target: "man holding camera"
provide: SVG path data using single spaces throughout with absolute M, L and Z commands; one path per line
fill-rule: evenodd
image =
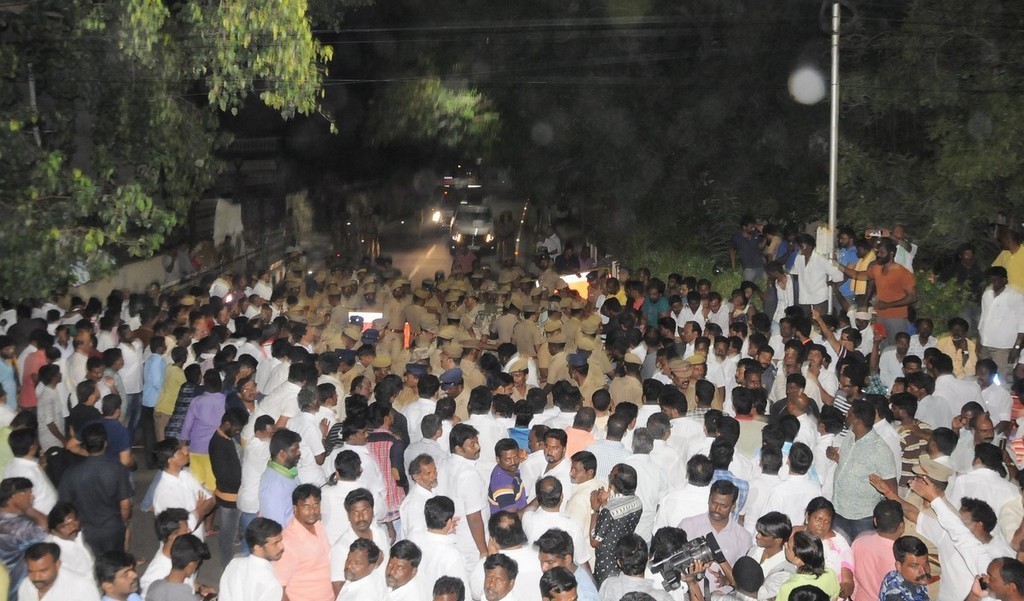
M 713 534 L 718 543 L 725 558 L 731 564 L 735 564 L 738 559 L 746 554 L 752 543 L 752 535 L 731 517 L 739 492 L 735 484 L 727 480 L 718 480 L 711 485 L 707 512 L 699 515 L 684 519 L 678 526 L 687 533 L 689 540 Z M 719 586 L 714 592 L 725 592 L 729 588 L 725 586 Z

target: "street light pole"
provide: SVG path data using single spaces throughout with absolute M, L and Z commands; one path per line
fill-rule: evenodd
M 838 155 L 839 119 L 839 51 L 840 29 L 840 3 L 836 0 L 832 4 L 831 66 L 830 129 L 829 184 L 829 199 L 828 222 L 830 234 L 834 235 L 837 218 L 837 177 Z

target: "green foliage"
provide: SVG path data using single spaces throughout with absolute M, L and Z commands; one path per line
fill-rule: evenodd
M 970 291 L 954 279 L 944 282 L 940 281 L 932 271 L 919 270 L 915 273 L 916 277 L 918 300 L 914 305 L 917 316 L 932 318 L 937 333 L 946 332 L 946 321 L 949 317 L 957 315 L 962 308 L 971 304 Z
M 112 186 L 104 182 L 97 183 L 78 170 L 68 168 L 61 153 L 53 152 L 38 156 L 26 178 L 28 184 L 15 196 L 5 195 L 0 207 L 5 217 L 0 224 L 0 289 L 12 298 L 44 297 L 70 281 L 73 266 L 95 274 L 103 273 L 113 266 L 112 251 L 118 250 L 135 257 L 147 256 L 160 247 L 166 235 L 176 223 L 174 213 L 154 207 L 152 199 L 136 184 Z
M 314 39 L 308 18 L 306 0 L 248 0 L 244 2 L 220 2 L 208 7 L 204 6 L 191 17 L 201 24 L 197 29 L 200 51 L 193 56 L 193 73 L 207 78 L 209 85 L 208 101 L 222 110 L 236 113 L 250 92 L 257 91 L 262 102 L 288 118 L 298 113 L 307 115 L 319 110 L 319 99 L 323 96 L 322 79 L 326 72 L 325 64 L 333 55 L 332 47 L 323 45 Z
M 0 45 L 0 146 L 0 252 L 0 294 L 14 298 L 44 296 L 74 280 L 79 267 L 98 277 L 126 258 L 145 257 L 158 250 L 172 228 L 185 222 L 190 205 L 212 187 L 223 166 L 214 153 L 231 139 L 218 131 L 218 110 L 237 110 L 252 92 L 285 118 L 318 110 L 325 62 L 332 52 L 314 40 L 303 0 L 165 3 L 161 0 L 116 0 L 99 4 L 83 0 L 38 0 L 16 15 L 4 13 L 6 30 Z M 37 111 L 26 103 L 25 87 L 31 63 L 39 103 Z
M 623 259 L 627 267 L 634 270 L 644 267 L 648 268 L 653 276 L 665 280 L 670 273 L 678 273 L 685 277 L 692 276 L 698 279 L 706 278 L 712 282 L 712 289 L 726 296 L 733 290 L 738 288 L 742 280 L 742 269 L 729 269 L 727 265 L 698 250 L 680 252 L 662 249 L 648 251 L 627 256 Z
M 438 77 L 428 77 L 417 81 L 389 84 L 375 103 L 370 126 L 374 133 L 373 144 L 381 146 L 396 143 L 420 143 L 450 149 L 485 151 L 495 142 L 499 129 L 499 117 L 485 97 L 477 91 L 455 89 L 445 85 Z
M 840 219 L 861 226 L 907 222 L 921 246 L 933 251 L 949 251 L 966 240 L 979 239 L 1000 212 L 1016 223 L 1024 212 L 1024 174 L 1019 166 L 1024 153 L 1024 105 L 1021 101 L 1024 73 L 1018 68 L 1024 57 L 1018 34 L 1024 24 L 1024 4 L 983 0 L 966 5 L 952 0 L 914 0 L 903 15 L 867 21 L 844 45 L 843 145 L 841 150 Z

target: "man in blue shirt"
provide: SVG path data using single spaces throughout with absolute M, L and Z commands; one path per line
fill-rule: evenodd
M 298 486 L 297 475 L 297 466 L 301 453 L 300 448 L 301 436 L 295 432 L 282 427 L 273 434 L 270 443 L 270 460 L 260 482 L 259 491 L 259 516 L 270 519 L 280 524 L 288 524 L 293 515 L 292 491 Z
M 166 339 L 162 336 L 154 336 L 150 343 L 151 354 L 144 364 L 144 373 L 140 422 L 143 436 L 144 454 L 148 469 L 156 469 L 153 447 L 156 441 L 155 432 L 154 410 L 163 386 L 167 363 L 163 356 L 166 352 Z
M 893 551 L 896 561 L 896 569 L 890 572 L 884 577 L 880 587 L 879 596 L 879 601 L 929 601 L 928 588 L 931 578 L 927 547 L 920 539 L 914 536 L 902 536 L 893 543 Z
M 852 230 L 846 226 L 839 228 L 837 240 L 837 259 L 840 265 L 844 265 L 853 267 L 859 260 L 855 243 L 855 236 Z M 846 278 L 839 288 L 840 294 L 847 299 L 850 303 L 854 303 L 853 280 Z
M 563 530 L 551 529 L 543 533 L 534 543 L 538 550 L 542 573 L 551 569 L 561 567 L 574 574 L 577 582 L 577 595 L 578 601 L 598 601 L 600 597 L 595 581 L 589 570 L 582 566 L 576 565 L 573 560 L 575 552 L 572 536 Z
M 9 336 L 0 336 L 0 386 L 6 394 L 8 407 L 13 411 L 17 411 L 17 400 L 18 396 L 16 363 L 15 356 L 15 343 Z
M 758 283 L 763 282 L 765 275 L 765 258 L 762 252 L 767 242 L 758 227 L 756 220 L 751 215 L 744 215 L 741 220 L 741 229 L 731 237 L 729 245 L 729 253 L 731 266 L 735 268 L 738 261 L 743 270 L 743 280 Z

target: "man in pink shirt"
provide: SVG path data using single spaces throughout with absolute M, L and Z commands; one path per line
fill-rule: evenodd
M 36 392 L 38 381 L 38 374 L 41 367 L 49 362 L 46 355 L 48 349 L 52 344 L 52 337 L 44 330 L 35 330 L 30 337 L 31 345 L 26 349 L 36 349 L 26 355 L 21 375 L 22 380 L 18 395 L 18 409 L 36 409 L 38 402 Z
M 330 545 L 321 518 L 321 490 L 312 484 L 301 484 L 292 493 L 294 517 L 284 528 L 282 533 L 284 552 L 280 560 L 274 563 L 274 569 L 288 599 L 307 601 L 333 601 L 335 597 L 330 575 Z
M 595 439 L 592 433 L 596 418 L 596 411 L 591 407 L 582 407 L 577 412 L 571 427 L 566 429 L 567 440 L 565 456 L 570 457 L 577 452 L 583 450 L 595 441 Z
M 882 500 L 874 508 L 873 517 L 874 531 L 865 532 L 854 541 L 851 547 L 854 560 L 854 579 L 855 585 L 852 601 L 877 601 L 879 589 L 884 578 L 892 570 L 894 563 L 893 544 L 904 532 L 904 513 L 900 504 L 891 500 Z

